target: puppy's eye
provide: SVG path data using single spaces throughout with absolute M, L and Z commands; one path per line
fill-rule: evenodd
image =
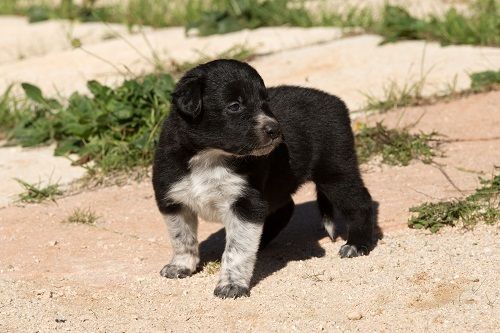
M 240 103 L 236 102 L 232 103 L 227 107 L 227 109 L 229 112 L 235 112 L 233 113 L 239 112 L 241 108 Z

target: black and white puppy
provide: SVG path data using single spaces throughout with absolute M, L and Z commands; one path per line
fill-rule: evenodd
M 181 278 L 189 276 L 196 271 L 199 258 L 197 235 L 198 216 L 206 220 L 222 222 L 226 230 L 226 242 L 221 264 L 221 275 L 213 294 L 222 298 L 234 298 L 248 294 L 259 244 L 264 247 L 286 226 L 292 215 L 294 206 L 291 195 L 305 182 L 312 181 L 316 184 L 318 204 L 323 217 L 324 225 L 330 236 L 334 238 L 333 211 L 338 209 L 348 221 L 347 243 L 340 248 L 340 257 L 353 257 L 367 254 L 372 246 L 373 225 L 371 197 L 364 185 L 358 168 L 348 110 L 339 98 L 317 90 L 288 86 L 267 89 L 257 71 L 247 64 L 232 60 L 217 60 L 192 68 L 179 81 L 172 96 L 172 109 L 162 128 L 153 168 L 153 182 L 157 204 L 167 223 L 174 252 L 173 258 L 161 271 L 161 275 L 168 278 Z

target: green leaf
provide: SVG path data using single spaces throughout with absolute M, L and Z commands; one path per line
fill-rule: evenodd
M 33 101 L 40 104 L 45 104 L 46 102 L 41 91 L 37 86 L 27 83 L 22 83 L 21 85 L 27 97 Z

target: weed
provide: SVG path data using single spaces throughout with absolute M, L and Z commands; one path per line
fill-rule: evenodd
M 200 64 L 208 62 L 212 60 L 219 59 L 232 59 L 242 61 L 248 61 L 252 60 L 256 56 L 253 50 L 244 46 L 245 45 L 237 44 L 222 52 L 213 57 L 208 56 L 205 54 L 201 53 L 199 58 L 192 62 L 189 61 L 180 63 L 173 61 L 171 63 L 171 68 L 174 75 L 178 76 L 183 73 L 189 69 L 194 67 Z
M 372 110 L 387 111 L 395 108 L 413 105 L 417 105 L 422 98 L 421 92 L 422 92 L 424 81 L 422 80 L 418 82 L 411 84 L 398 85 L 395 81 L 391 81 L 388 85 L 384 86 L 383 98 L 379 98 L 373 95 L 365 94 L 366 104 L 363 110 Z
M 84 22 L 95 21 L 108 21 L 114 19 L 115 8 L 110 6 L 97 6 L 93 0 L 84 1 L 78 4 L 71 0 L 62 0 L 58 6 L 52 2 L 43 0 L 35 1 L 3 0 L 0 6 L 0 14 L 6 14 L 23 15 L 27 16 L 30 23 L 34 23 L 51 19 L 57 19 L 62 18 L 74 20 L 77 19 Z
M 283 0 L 234 0 L 230 1 L 212 0 L 211 6 L 201 12 L 201 16 L 195 20 L 188 18 L 186 29 L 196 28 L 200 35 L 205 35 L 226 33 L 248 28 L 252 29 L 264 26 L 271 26 L 288 25 L 306 27 L 312 26 L 313 22 L 311 16 L 301 2 L 295 2 L 293 7 L 289 1 Z
M 62 155 L 73 153 L 80 155 L 80 159 L 75 163 L 83 165 L 91 161 L 103 172 L 126 170 L 136 167 L 147 166 L 152 162 L 153 149 L 161 122 L 169 111 L 169 101 L 174 82 L 170 75 L 163 74 L 159 75 L 149 75 L 140 80 L 128 80 L 114 90 L 95 81 L 89 81 L 87 86 L 93 96 L 87 96 L 75 93 L 69 98 L 68 105 L 64 106 L 55 100 L 44 97 L 37 87 L 27 84 L 22 85 L 30 104 L 30 112 L 11 130 L 10 140 L 25 146 L 33 146 L 53 142 L 57 142 L 56 155 Z
M 42 186 L 40 183 L 36 184 L 32 184 L 17 178 L 15 180 L 23 187 L 25 191 L 19 194 L 19 201 L 25 203 L 39 203 L 46 200 L 52 200 L 54 203 L 56 197 L 62 195 L 62 191 L 57 183 L 51 183 L 49 182 L 46 186 Z
M 408 222 L 408 227 L 415 229 L 429 229 L 434 233 L 445 226 L 454 226 L 461 222 L 464 227 L 470 228 L 480 222 L 491 224 L 497 223 L 500 219 L 500 175 L 494 175 L 490 180 L 480 178 L 482 186 L 476 190 L 476 192 L 463 199 L 432 203 L 426 203 L 409 209 L 413 213 Z
M 220 265 L 221 267 L 220 261 L 216 261 L 211 261 L 204 264 L 203 268 L 203 272 L 204 272 L 208 275 L 213 275 L 219 272 L 220 270 Z
M 20 99 L 13 96 L 12 91 L 13 86 L 11 84 L 6 90 L 0 98 L 0 139 L 8 139 L 10 131 L 18 124 L 24 120 L 27 117 L 29 112 L 28 108 L 28 104 L 25 99 Z
M 231 32 L 247 28 L 251 29 L 266 26 L 276 26 L 285 25 L 305 27 L 320 26 L 360 27 L 367 31 L 377 33 L 383 36 L 386 43 L 404 39 L 415 39 L 436 40 L 444 44 L 470 44 L 500 46 L 500 29 L 499 10 L 497 0 L 474 0 L 466 14 L 462 14 L 452 7 L 444 16 L 429 15 L 425 18 L 415 18 L 405 8 L 386 4 L 378 16 L 368 8 L 360 9 L 353 7 L 343 12 L 320 9 L 314 12 L 307 8 L 307 1 L 301 0 L 292 1 L 282 0 L 194 0 L 182 1 L 160 0 L 130 0 L 121 4 L 104 6 L 95 1 L 89 0 L 79 4 L 71 0 L 63 0 L 58 6 L 45 1 L 30 2 L 15 0 L 3 0 L 0 6 L 0 13 L 6 14 L 27 15 L 32 23 L 53 18 L 76 19 L 82 21 L 99 21 L 125 23 L 130 27 L 134 25 L 146 25 L 157 27 L 185 25 L 187 30 L 194 28 L 202 35 Z
M 500 70 L 495 71 L 487 71 L 475 73 L 470 74 L 471 84 L 471 90 L 474 92 L 484 92 L 494 90 L 500 88 Z
M 400 129 L 388 129 L 382 123 L 378 123 L 371 128 L 362 123 L 355 135 L 355 141 L 356 149 L 360 163 L 366 162 L 374 156 L 379 155 L 382 157 L 382 162 L 392 165 L 400 165 L 405 166 L 409 164 L 411 160 L 416 159 L 420 160 L 425 163 L 430 163 L 435 155 L 435 150 L 437 147 L 436 140 L 437 133 L 433 132 L 428 134 L 424 133 L 416 134 L 409 133 L 408 128 Z
M 452 44 L 463 44 L 486 45 L 496 46 L 500 45 L 500 29 L 499 10 L 497 0 L 477 0 L 472 2 L 467 15 L 459 13 L 455 8 L 449 9 L 443 17 L 431 15 L 423 19 L 416 18 L 412 16 L 403 8 L 386 4 L 383 9 L 381 19 L 372 26 L 367 28 L 385 37 L 383 42 L 392 42 L 404 39 L 415 40 L 419 39 L 440 41 L 443 45 Z
M 471 94 L 500 89 L 500 71 L 485 71 L 468 74 L 472 83 L 469 88 L 459 92 L 456 90 L 457 79 L 456 75 L 452 82 L 447 85 L 447 89 L 442 93 L 424 97 L 422 93 L 425 83 L 425 76 L 420 80 L 412 84 L 405 83 L 401 86 L 394 81 L 390 81 L 384 88 L 383 97 L 377 97 L 371 94 L 364 94 L 366 101 L 363 110 L 368 111 L 373 110 L 382 111 L 382 112 L 401 107 L 410 106 L 416 106 L 433 104 L 442 100 L 448 100 L 453 97 L 467 96 Z
M 347 28 L 352 28 L 356 27 L 365 28 L 367 31 L 369 27 L 374 26 L 375 22 L 375 17 L 373 11 L 368 7 L 364 8 L 353 7 L 347 8 L 344 12 L 340 13 L 329 11 L 321 11 L 318 22 L 316 19 L 314 25 L 329 26 L 335 26 Z
M 77 223 L 90 225 L 94 225 L 99 218 L 90 208 L 84 209 L 80 208 L 76 208 L 71 214 L 65 221 L 65 222 L 70 223 Z

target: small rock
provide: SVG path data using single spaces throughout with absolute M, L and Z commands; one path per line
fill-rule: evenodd
M 52 240 L 54 241 L 51 241 L 47 244 L 52 247 L 53 247 L 57 245 L 58 243 L 58 241 L 56 240 Z
M 471 281 L 475 282 L 479 282 L 479 278 L 475 278 Z
M 350 312 L 347 316 L 349 320 L 359 320 L 363 317 L 361 313 L 356 311 L 352 311 L 354 312 Z
M 144 262 L 144 258 L 140 257 L 137 257 L 133 259 L 133 262 L 136 264 L 138 264 L 142 262 L 143 260 Z

